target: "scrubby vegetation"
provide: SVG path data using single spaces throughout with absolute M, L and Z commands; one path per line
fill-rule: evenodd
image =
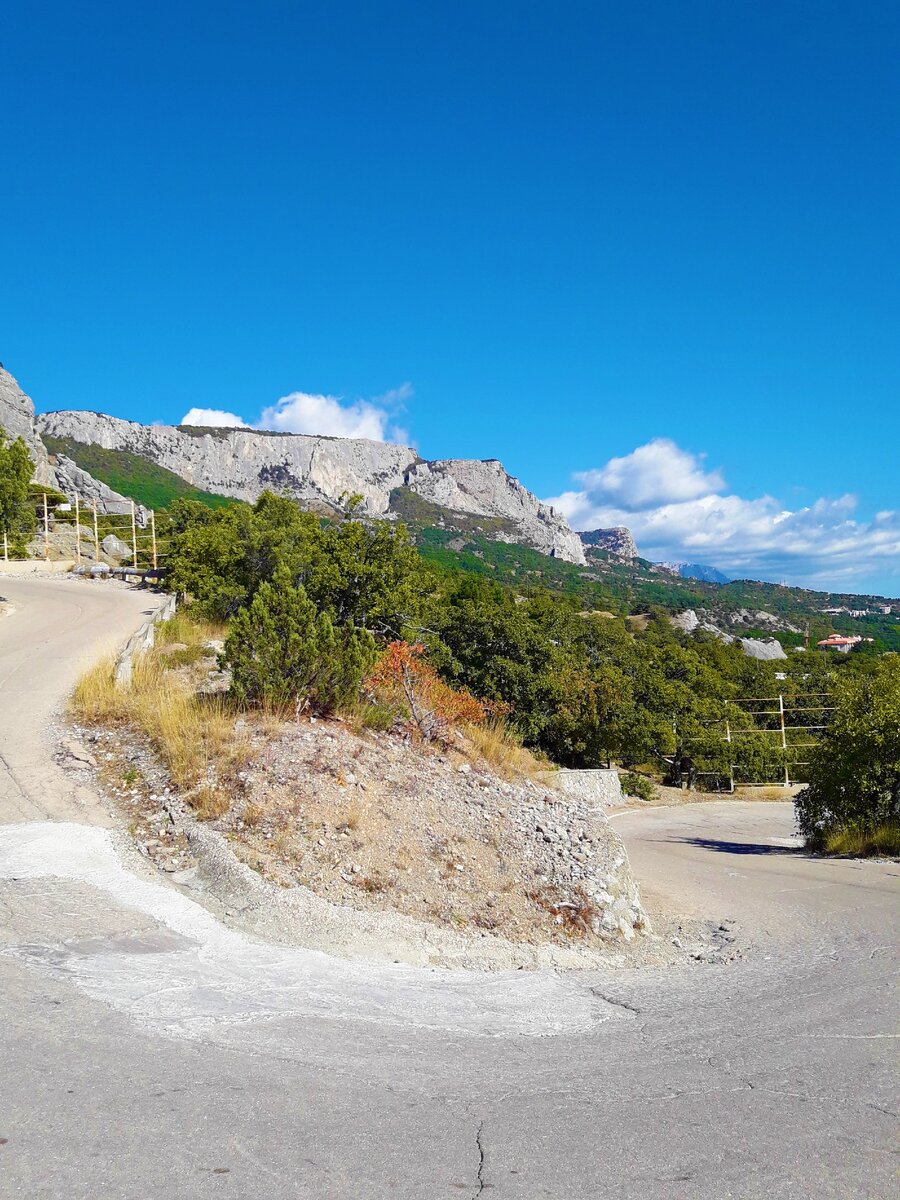
M 383 728 L 407 719 L 424 738 L 450 723 L 484 729 L 486 717 L 511 741 L 566 767 L 621 765 L 714 788 L 731 777 L 783 783 L 786 765 L 809 756 L 796 747 L 803 735 L 788 731 L 784 750 L 777 711 L 760 712 L 750 698 L 784 694 L 786 704 L 812 709 L 840 673 L 863 678 L 879 659 L 798 655 L 777 664 L 751 659 L 707 633 L 689 637 L 673 629 L 663 611 L 653 609 L 639 621 L 584 607 L 584 596 L 558 593 L 526 581 L 516 586 L 442 566 L 419 556 L 402 525 L 353 518 L 324 521 L 285 498 L 265 493 L 255 505 L 235 505 L 216 511 L 179 499 L 170 509 L 169 583 L 193 599 L 192 612 L 231 624 L 224 658 L 232 666 L 234 695 L 243 701 L 348 711 L 360 727 Z M 433 702 L 438 683 L 446 689 L 443 715 Z M 382 656 L 374 673 L 369 670 L 376 648 Z
M 657 794 L 655 783 L 645 775 L 632 771 L 622 773 L 620 780 L 621 786 L 625 795 L 635 797 L 648 803 L 654 800 Z
M 206 792 L 212 781 L 220 782 L 240 766 L 249 751 L 245 739 L 240 736 L 235 727 L 237 712 L 223 695 L 201 696 L 186 682 L 175 677 L 158 653 L 143 655 L 136 660 L 130 682 L 124 685 L 116 683 L 114 659 L 104 659 L 81 677 L 69 702 L 71 714 L 80 724 L 110 728 L 128 724 L 143 733 L 161 757 L 175 786 L 185 790 L 190 800 L 196 791 L 201 806 L 208 803 Z
M 812 848 L 840 854 L 900 853 L 900 657 L 891 654 L 879 660 L 868 674 L 850 674 L 837 682 L 831 723 L 811 758 L 809 785 L 796 798 L 798 825 Z

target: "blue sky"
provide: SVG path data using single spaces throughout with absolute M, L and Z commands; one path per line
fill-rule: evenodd
M 900 231 L 900 5 L 699 0 L 674 3 L 367 3 L 33 3 L 4 9 L 3 186 L 0 190 L 0 357 L 42 408 L 87 407 L 139 420 L 179 421 L 190 409 L 219 409 L 255 423 L 412 439 L 426 457 L 497 457 L 541 497 L 556 498 L 577 525 L 623 520 L 654 555 L 710 561 L 737 574 L 900 593 Z

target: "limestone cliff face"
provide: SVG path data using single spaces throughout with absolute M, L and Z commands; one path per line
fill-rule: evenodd
M 615 527 L 606 529 L 598 529 L 582 532 L 579 537 L 584 545 L 606 551 L 619 557 L 632 559 L 638 557 L 638 551 L 631 531 L 626 527 Z
M 540 501 L 516 479 L 507 473 L 498 460 L 439 460 L 431 462 L 419 461 L 407 470 L 406 485 L 425 498 L 454 511 L 514 521 L 521 534 L 494 534 L 497 540 L 523 541 L 540 551 L 573 562 L 582 563 L 586 560 L 579 537 L 553 508 Z
M 303 502 L 335 508 L 349 495 L 362 494 L 364 509 L 372 515 L 387 514 L 392 490 L 404 486 L 433 502 L 456 511 L 506 519 L 510 531 L 499 536 L 579 564 L 585 561 L 581 542 L 562 517 L 528 491 L 496 461 L 456 460 L 424 462 L 411 447 L 371 441 L 229 429 L 214 430 L 156 425 L 148 426 L 90 412 L 55 412 L 38 417 L 38 429 L 45 434 L 139 454 L 172 471 L 199 488 L 252 502 L 265 488 L 287 492 Z
M 53 474 L 48 461 L 47 454 L 35 426 L 35 416 L 33 402 L 22 390 L 13 376 L 0 366 L 0 426 L 14 439 L 22 437 L 28 448 L 35 465 L 34 478 L 37 482 L 50 485 L 54 484 Z

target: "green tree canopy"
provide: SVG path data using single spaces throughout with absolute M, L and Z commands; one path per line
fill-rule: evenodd
M 176 501 L 170 513 L 173 535 L 168 561 L 170 586 L 193 597 L 202 613 L 214 619 L 227 619 L 250 602 L 263 582 L 273 581 L 276 569 L 283 567 L 295 585 L 302 585 L 310 601 L 339 627 L 350 622 L 387 637 L 402 637 L 404 628 L 418 617 L 428 585 L 426 568 L 409 542 L 405 529 L 383 521 L 342 520 L 328 525 L 313 514 L 301 511 L 294 500 L 265 491 L 254 505 L 237 504 L 214 512 L 190 501 Z
M 19 556 L 24 555 L 26 543 L 36 527 L 35 513 L 30 502 L 29 486 L 35 467 L 22 437 L 12 440 L 4 428 L 0 427 L 0 538 L 5 535 L 10 553 Z
M 243 702 L 261 702 L 275 705 L 308 702 L 318 711 L 329 711 L 342 707 L 356 698 L 363 675 L 375 660 L 375 643 L 370 633 L 347 624 L 336 630 L 328 614 L 317 610 L 302 586 L 294 587 L 290 572 L 284 564 L 275 570 L 272 581 L 261 582 L 248 606 L 239 608 L 232 621 L 223 656 L 232 668 L 232 693 Z
M 811 755 L 809 785 L 796 797 L 795 804 L 799 828 L 813 845 L 821 845 L 828 834 L 841 829 L 869 830 L 900 820 L 900 656 L 891 653 L 878 660 L 870 673 L 842 675 L 836 686 L 833 717 L 827 732 Z

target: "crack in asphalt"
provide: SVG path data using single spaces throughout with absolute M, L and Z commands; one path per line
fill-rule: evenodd
M 479 1123 L 476 1133 L 476 1144 L 479 1156 L 478 1167 L 476 1177 L 477 1190 L 473 1194 L 472 1200 L 481 1195 L 487 1185 L 483 1177 L 485 1162 L 485 1152 L 482 1138 L 484 1126 L 484 1121 Z
M 642 1014 L 643 1010 L 625 1001 L 618 1000 L 605 994 L 596 988 L 591 988 L 591 993 L 596 997 L 610 1004 L 621 1008 L 627 1011 L 638 1015 Z

